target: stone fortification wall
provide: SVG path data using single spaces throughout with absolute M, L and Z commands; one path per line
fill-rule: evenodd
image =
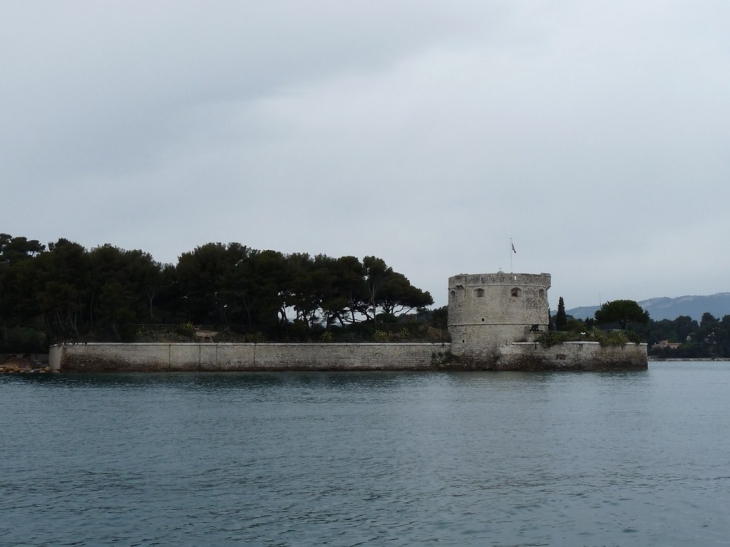
M 527 334 L 525 334 L 525 325 L 520 324 L 516 325 L 491 325 L 487 327 L 479 325 L 450 325 L 449 331 L 454 353 L 458 355 L 491 355 L 497 346 L 511 343 L 516 340 L 527 340 Z
M 327 370 L 591 370 L 647 369 L 647 344 L 629 344 L 617 347 L 602 347 L 596 342 L 567 342 L 546 348 L 534 343 L 514 343 L 497 346 L 490 353 L 464 355 L 454 358 L 449 355 L 450 344 L 402 343 L 398 344 L 184 344 L 145 343 L 141 344 L 99 344 L 55 346 L 51 348 L 49 363 L 52 369 L 67 372 L 238 371 Z
M 389 344 L 369 343 L 358 344 L 318 343 L 296 344 L 277 343 L 265 344 L 157 343 L 117 344 L 110 343 L 96 343 L 84 345 L 65 345 L 51 347 L 49 363 L 53 370 L 82 372 L 169 371 L 266 371 L 289 370 L 426 370 L 438 365 L 445 357 L 450 349 L 448 344 L 406 343 Z
M 576 370 L 597 371 L 634 369 L 641 370 L 648 368 L 647 343 L 637 344 L 632 343 L 621 346 L 613 346 L 603 347 L 597 342 L 566 342 L 545 348 L 535 343 L 516 343 L 498 347 L 495 369 L 503 370 Z
M 402 343 L 398 344 L 202 344 L 189 343 L 97 344 L 55 346 L 51 348 L 49 363 L 52 369 L 67 372 L 241 371 L 330 370 L 607 370 L 647 369 L 647 344 L 628 344 L 622 347 L 602 347 L 596 342 L 567 342 L 546 348 L 534 343 L 517 343 L 501 345 L 488 354 L 477 355 L 469 354 L 454 358 L 449 353 L 449 344 Z
M 452 343 L 452 351 L 456 354 L 484 355 L 493 352 L 496 346 L 516 341 L 529 341 L 541 332 L 545 331 L 549 322 L 549 310 L 547 292 L 551 285 L 551 274 L 519 274 L 498 272 L 490 274 L 458 275 L 449 278 L 448 322 Z

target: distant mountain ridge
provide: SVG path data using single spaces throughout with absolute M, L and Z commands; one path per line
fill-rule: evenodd
M 689 316 L 699 322 L 703 313 L 708 312 L 720 319 L 726 315 L 730 315 L 730 291 L 712 295 L 702 296 L 685 296 L 672 298 L 666 297 L 654 298 L 637 302 L 640 306 L 649 312 L 651 319 L 656 321 L 664 319 L 673 320 L 680 316 Z M 593 318 L 598 306 L 585 306 L 566 310 L 566 314 L 582 320 L 588 318 Z

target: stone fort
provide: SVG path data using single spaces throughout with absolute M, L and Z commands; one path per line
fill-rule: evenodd
M 604 347 L 595 341 L 570 341 L 543 346 L 536 338 L 548 330 L 549 314 L 547 292 L 551 285 L 551 274 L 500 273 L 454 275 L 448 279 L 448 328 L 452 343 L 218 343 L 210 342 L 181 343 L 92 343 L 80 345 L 59 344 L 50 348 L 49 364 L 54 371 L 85 372 L 182 371 L 389 370 L 592 370 L 647 369 L 647 344 L 628 344 Z
M 604 347 L 597 341 L 568 341 L 543 345 L 538 340 L 539 336 L 548 331 L 550 316 L 547 291 L 551 286 L 551 274 L 500 273 L 462 274 L 450 277 L 448 284 L 448 328 L 451 339 L 450 351 L 463 363 L 484 370 L 607 370 L 647 368 L 647 344 L 628 344 Z
M 535 274 L 515 273 L 501 272 L 471 275 L 461 274 L 448 278 L 448 328 L 452 343 L 452 353 L 457 354 L 482 355 L 493 352 L 498 346 L 511 344 L 515 342 L 533 342 L 538 335 L 547 331 L 549 322 L 549 308 L 547 292 L 551 285 L 551 275 L 546 273 Z

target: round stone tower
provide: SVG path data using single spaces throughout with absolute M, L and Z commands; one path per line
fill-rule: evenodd
M 547 329 L 549 321 L 549 309 L 547 292 L 551 285 L 551 275 L 546 273 L 536 274 L 520 274 L 499 272 L 488 274 L 461 274 L 449 278 L 448 327 L 452 342 L 452 352 L 457 355 L 467 354 L 476 356 L 487 355 L 495 350 L 497 346 L 520 341 L 530 341 Z

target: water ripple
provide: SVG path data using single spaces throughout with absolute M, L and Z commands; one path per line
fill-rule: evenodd
M 337 545 L 623 545 L 725 545 L 730 529 L 723 510 L 730 500 L 730 412 L 726 404 L 730 367 L 723 363 L 665 365 L 646 372 L 612 374 L 418 373 L 156 374 L 47 376 L 40 379 L 1 377 L 0 386 L 5 411 L 0 414 L 0 542 L 4 545 Z

